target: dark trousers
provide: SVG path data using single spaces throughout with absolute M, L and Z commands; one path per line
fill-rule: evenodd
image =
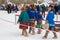
M 6 11 L 9 13 L 7 14 L 11 13 L 11 9 L 10 9 Z

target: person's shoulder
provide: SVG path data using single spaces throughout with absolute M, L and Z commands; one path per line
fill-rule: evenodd
M 26 11 L 24 10 L 20 13 L 24 13 Z
M 21 11 L 24 12 L 26 12 L 26 10 Z
M 50 11 L 50 13 L 54 13 L 54 11 Z

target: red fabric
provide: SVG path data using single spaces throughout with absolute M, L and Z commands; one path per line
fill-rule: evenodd
M 19 28 L 22 29 L 28 29 L 28 22 L 20 22 L 20 24 Z

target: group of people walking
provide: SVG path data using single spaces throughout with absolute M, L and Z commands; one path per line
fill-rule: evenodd
M 33 29 L 38 28 L 37 34 L 40 34 L 41 32 L 41 28 L 45 29 L 43 27 L 42 20 L 44 20 L 42 16 L 42 14 L 40 14 L 40 10 L 38 9 L 39 8 L 34 5 L 30 5 L 29 7 L 27 6 L 23 6 L 21 9 L 22 12 L 21 13 L 17 22 L 18 24 L 19 22 L 19 29 L 22 29 L 22 35 L 24 36 L 28 36 L 28 33 L 31 33 L 33 36 L 35 34 L 35 30 Z M 55 12 L 53 11 L 52 7 L 48 7 L 48 12 L 45 23 L 46 25 L 48 22 L 49 26 L 49 27 L 47 31 L 46 29 L 46 33 L 44 37 L 42 38 L 47 38 L 49 31 L 48 30 L 51 30 L 53 32 L 54 36 L 53 38 L 57 38 L 57 36 L 55 32 L 53 31 L 55 31 L 55 27 L 54 16 Z M 35 25 L 35 21 L 37 21 L 37 25 Z M 29 29 L 29 32 L 27 32 L 27 29 Z

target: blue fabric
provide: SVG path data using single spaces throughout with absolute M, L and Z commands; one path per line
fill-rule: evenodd
M 59 6 L 58 4 L 57 9 L 60 10 L 60 5 Z
M 46 18 L 47 22 L 48 20 L 49 26 L 55 26 L 54 17 L 54 12 L 53 11 L 49 11 L 47 16 Z
M 28 14 L 30 19 L 32 18 L 32 19 L 36 18 L 37 19 L 43 19 L 42 16 L 38 11 L 29 9 L 27 10 L 26 10 Z
M 36 12 L 37 11 L 29 9 L 27 10 L 26 10 L 28 14 L 30 19 L 32 18 L 33 20 L 35 18 Z
M 43 20 L 42 16 L 37 10 L 36 16 L 38 17 L 36 17 L 38 20 L 41 19 Z
M 31 9 L 28 9 L 26 10 L 28 14 L 30 13 Z
M 36 16 L 36 11 L 35 10 L 31 10 L 30 13 L 30 18 L 35 18 Z

